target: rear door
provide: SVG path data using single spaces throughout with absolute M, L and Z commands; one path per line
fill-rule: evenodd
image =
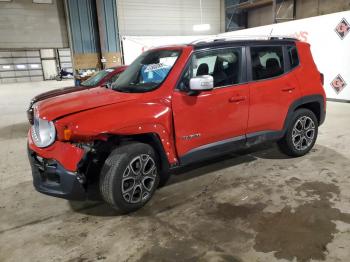
M 193 54 L 192 58 L 183 75 L 178 86 L 173 95 L 172 104 L 174 119 L 174 124 L 176 139 L 176 148 L 180 157 L 195 151 L 205 150 L 209 155 L 220 149 L 210 150 L 216 146 L 225 144 L 231 140 L 245 140 L 245 134 L 247 126 L 249 98 L 249 89 L 245 81 L 245 48 L 239 47 L 228 48 L 197 52 Z M 191 95 L 188 91 L 190 78 L 200 75 L 211 75 L 214 79 L 214 89 L 210 91 L 205 91 L 195 95 Z
M 250 101 L 249 116 L 247 132 L 248 137 L 261 132 L 279 131 L 283 129 L 284 121 L 290 105 L 300 96 L 300 92 L 298 88 L 298 82 L 293 72 L 287 48 L 282 45 L 273 45 L 269 46 L 252 46 L 247 50 L 248 62 L 248 77 L 250 81 L 249 87 L 250 91 Z

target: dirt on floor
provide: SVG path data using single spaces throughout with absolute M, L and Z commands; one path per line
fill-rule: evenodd
M 21 98 L 11 96 L 5 87 L 0 100 L 0 109 L 3 113 L 0 119 L 0 261 L 192 261 L 229 262 L 252 261 L 270 262 L 275 261 L 350 261 L 350 123 L 348 119 L 350 104 L 329 103 L 326 123 L 320 129 L 318 142 L 312 152 L 302 158 L 289 158 L 280 153 L 274 144 L 267 144 L 206 162 L 190 166 L 176 172 L 166 186 L 158 190 L 146 207 L 132 214 L 123 215 L 100 202 L 72 202 L 39 194 L 33 189 L 30 170 L 26 155 L 26 135 L 28 127 L 25 118 L 26 102 L 35 92 L 10 85 L 11 91 L 21 93 Z M 38 92 L 48 89 L 43 83 L 34 89 Z

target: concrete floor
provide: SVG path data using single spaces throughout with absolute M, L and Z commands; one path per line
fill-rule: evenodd
M 45 82 L 41 83 L 0 85 L 0 185 L 0 261 L 213 261 L 321 261 L 350 261 L 350 120 L 350 104 L 328 102 L 328 112 L 326 123 L 321 127 L 317 144 L 310 154 L 302 158 L 290 159 L 279 153 L 274 146 L 268 145 L 225 157 L 206 164 L 188 168 L 172 177 L 168 185 L 160 190 L 144 209 L 129 215 L 121 215 L 100 203 L 77 203 L 45 196 L 34 191 L 28 162 L 26 156 L 26 134 L 28 126 L 26 121 L 25 110 L 31 97 L 38 93 L 58 86 L 73 84 L 70 82 Z

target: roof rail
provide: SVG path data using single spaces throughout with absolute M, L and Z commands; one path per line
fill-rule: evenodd
M 298 39 L 290 36 L 272 35 L 237 35 L 229 36 L 221 35 L 223 36 L 217 35 L 210 37 L 196 40 L 190 43 L 190 44 L 194 45 L 202 43 L 207 43 L 211 42 L 224 41 L 245 40 L 291 40 L 298 41 Z

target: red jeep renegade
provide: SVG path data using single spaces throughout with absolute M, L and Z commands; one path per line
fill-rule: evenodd
M 28 135 L 28 152 L 33 174 L 34 186 L 40 192 L 53 196 L 76 200 L 89 198 L 95 187 L 107 203 L 126 212 L 134 211 L 145 205 L 150 199 L 158 186 L 166 182 L 172 169 L 228 153 L 238 149 L 275 139 L 283 152 L 294 157 L 303 156 L 314 146 L 318 132 L 318 126 L 324 122 L 326 105 L 322 74 L 318 71 L 311 54 L 309 44 L 292 38 L 268 38 L 239 40 L 219 39 L 191 43 L 187 45 L 171 46 L 149 50 L 137 58 L 120 76 L 109 89 L 104 87 L 85 90 L 49 98 L 34 104 L 33 116 L 34 120 Z

